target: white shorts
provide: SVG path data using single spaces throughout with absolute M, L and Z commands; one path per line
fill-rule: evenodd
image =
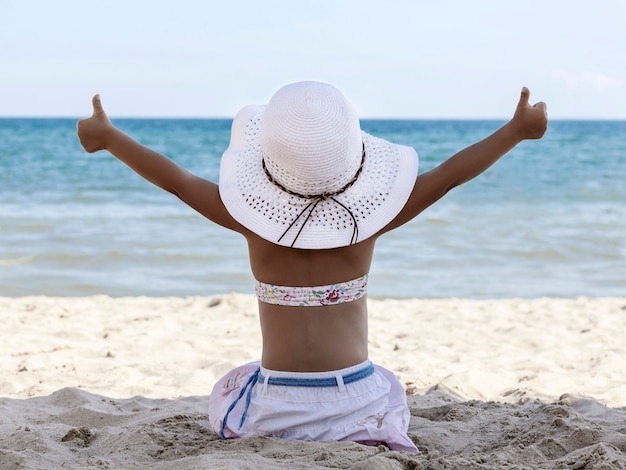
M 209 417 L 213 430 L 224 438 L 233 438 L 255 435 L 278 437 L 289 440 L 342 441 L 353 441 L 370 445 L 384 443 L 394 450 L 419 452 L 407 434 L 410 414 L 403 388 L 393 373 L 386 369 L 367 361 L 359 365 L 335 371 L 316 373 L 299 373 L 272 371 L 261 367 L 259 362 L 253 362 L 232 370 L 217 382 L 210 396 Z

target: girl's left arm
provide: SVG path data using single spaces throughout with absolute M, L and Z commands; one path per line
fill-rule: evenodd
M 86 151 L 92 153 L 101 150 L 107 150 L 115 157 L 151 183 L 175 195 L 188 205 L 215 223 L 239 232 L 244 233 L 246 229 L 232 218 L 221 201 L 217 184 L 194 175 L 165 156 L 139 143 L 113 125 L 103 109 L 99 95 L 93 97 L 93 114 L 90 118 L 79 121 L 77 125 L 79 140 Z

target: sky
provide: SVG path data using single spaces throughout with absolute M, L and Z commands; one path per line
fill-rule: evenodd
M 522 85 L 531 88 L 531 101 L 546 101 L 551 119 L 626 119 L 626 0 L 523 0 L 395 0 L 175 0 L 0 0 L 0 117 L 80 117 L 91 114 L 90 96 L 100 92 L 105 109 L 113 117 L 231 117 L 244 105 L 265 103 L 281 85 L 301 80 L 317 80 L 333 84 L 343 92 L 363 118 L 502 119 L 512 115 Z

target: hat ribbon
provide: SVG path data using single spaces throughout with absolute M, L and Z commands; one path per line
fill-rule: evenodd
M 334 197 L 341 194 L 351 187 L 357 180 L 363 168 L 365 160 L 365 148 L 363 144 L 362 158 L 360 165 L 354 176 L 348 183 L 338 190 L 334 192 L 327 192 L 316 195 L 305 195 L 289 190 L 275 180 L 267 168 L 264 159 L 262 159 L 262 167 L 269 181 L 283 191 L 291 195 L 301 198 L 311 200 L 311 202 L 304 207 L 279 238 L 278 243 L 290 231 L 301 217 L 308 211 L 306 218 L 300 227 L 290 246 L 292 248 L 319 203 L 329 199 L 333 201 L 346 211 L 353 221 L 353 231 L 350 242 L 350 246 L 358 241 L 358 226 L 356 218 L 351 210 L 345 205 Z

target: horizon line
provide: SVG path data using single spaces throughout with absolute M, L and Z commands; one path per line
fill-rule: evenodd
M 511 119 L 510 117 L 406 117 L 395 117 L 391 116 L 373 117 L 359 117 L 360 121 L 507 121 Z M 222 116 L 112 116 L 107 116 L 112 120 L 218 120 L 227 120 L 232 121 L 234 117 Z M 567 117 L 550 117 L 548 121 L 577 121 L 581 122 L 585 121 L 602 122 L 622 122 L 626 121 L 626 116 L 622 117 Z M 35 115 L 0 115 L 0 119 L 4 120 L 13 119 L 40 119 L 59 120 L 63 119 L 72 120 L 78 120 L 87 118 L 89 116 L 65 116 L 43 115 L 39 116 Z

